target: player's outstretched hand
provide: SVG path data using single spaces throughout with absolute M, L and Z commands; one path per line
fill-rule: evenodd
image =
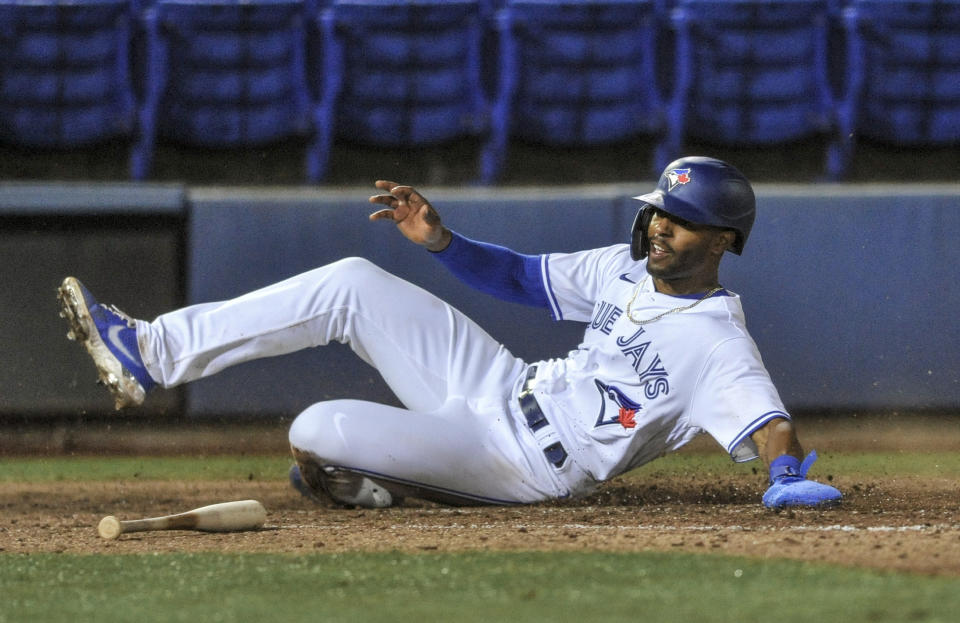
M 777 509 L 789 507 L 818 507 L 838 504 L 842 498 L 841 492 L 834 487 L 806 479 L 806 474 L 817 458 L 816 452 L 812 451 L 801 464 L 797 458 L 785 454 L 770 463 L 770 486 L 763 496 L 763 503 L 767 508 Z
M 385 180 L 379 180 L 375 182 L 376 188 L 387 192 L 370 197 L 369 201 L 386 207 L 373 213 L 369 217 L 371 221 L 382 220 L 392 220 L 408 239 L 433 251 L 441 251 L 450 243 L 451 233 L 443 226 L 439 215 L 428 201 L 412 187 Z

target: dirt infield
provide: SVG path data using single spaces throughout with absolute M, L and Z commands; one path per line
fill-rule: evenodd
M 764 477 L 735 474 L 728 477 L 658 478 L 650 482 L 612 481 L 590 499 L 525 507 L 452 509 L 424 503 L 377 511 L 319 507 L 299 497 L 283 481 L 193 482 L 0 483 L 0 506 L 7 521 L 0 527 L 0 553 L 68 552 L 73 553 L 114 553 L 196 551 L 277 552 L 535 550 L 677 551 L 726 553 L 763 558 L 787 558 L 960 577 L 960 494 L 955 479 L 830 477 L 846 495 L 843 505 L 835 509 L 771 512 L 758 504 L 764 488 Z M 95 524 L 107 513 L 131 519 L 178 512 L 213 502 L 249 498 L 259 499 L 269 511 L 265 529 L 247 533 L 211 534 L 179 531 L 128 534 L 115 541 L 101 540 Z M 909 447 L 956 447 L 956 423 L 907 437 L 890 426 L 856 430 L 848 442 L 827 430 L 832 448 L 861 444 L 873 449 L 891 443 Z

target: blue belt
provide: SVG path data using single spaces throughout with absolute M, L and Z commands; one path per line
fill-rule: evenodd
M 520 407 L 530 429 L 535 432 L 550 424 L 549 423 L 535 397 L 530 386 L 531 381 L 536 377 L 537 365 L 529 367 L 518 397 Z M 544 454 L 549 462 L 558 468 L 564 464 L 568 456 L 566 451 L 560 442 L 556 442 L 543 449 Z

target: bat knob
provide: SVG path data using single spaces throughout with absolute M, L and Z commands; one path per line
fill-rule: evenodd
M 100 536 L 105 539 L 117 539 L 122 531 L 119 520 L 114 516 L 106 516 L 99 522 L 98 531 Z

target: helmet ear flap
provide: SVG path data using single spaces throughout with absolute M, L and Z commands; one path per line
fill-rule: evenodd
M 645 204 L 640 207 L 635 217 L 631 233 L 631 256 L 634 261 L 638 261 L 647 257 L 649 250 L 648 228 L 654 211 L 654 206 L 649 204 Z

